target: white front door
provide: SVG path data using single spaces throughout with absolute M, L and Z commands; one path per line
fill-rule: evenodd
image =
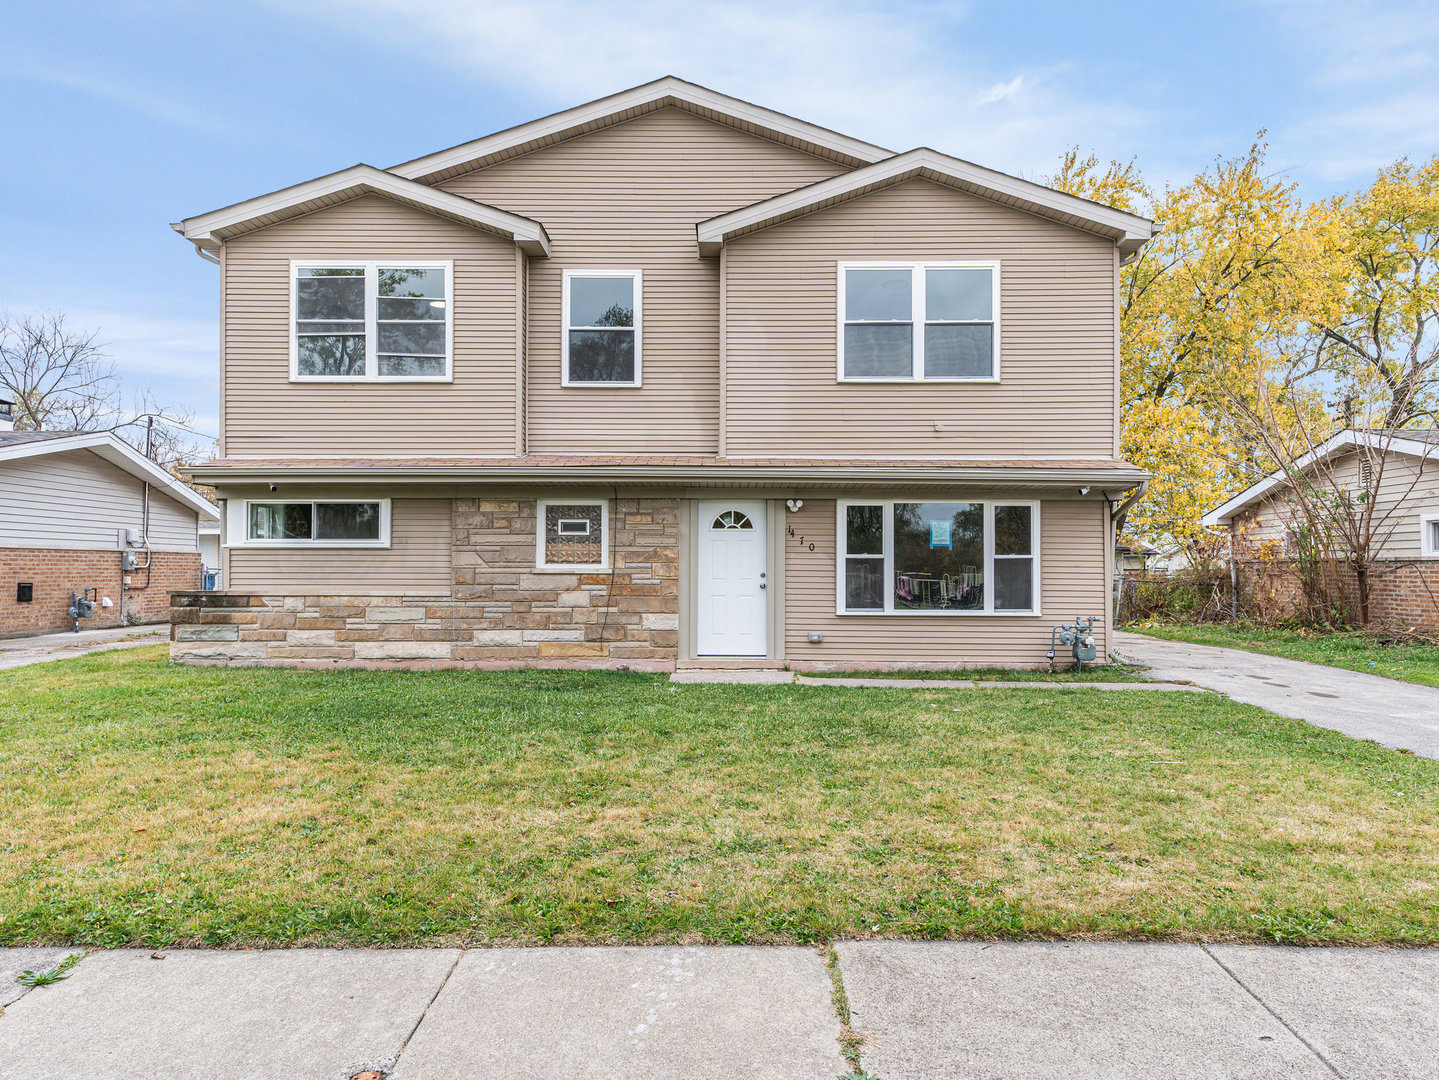
M 697 653 L 701 656 L 743 656 L 764 657 L 767 653 L 767 561 L 766 502 L 762 501 L 703 501 L 699 503 L 698 554 L 698 630 Z

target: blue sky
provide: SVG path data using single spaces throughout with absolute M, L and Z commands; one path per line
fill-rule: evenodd
M 231 2 L 223 4 L 168 2 L 10 4 L 0 15 L 0 305 L 16 312 L 49 307 L 100 333 L 129 382 L 194 411 L 201 428 L 217 427 L 217 275 L 167 223 L 363 161 L 384 167 L 670 73 L 898 150 L 921 144 L 1033 179 L 1044 176 L 1071 144 L 1107 157 L 1134 158 L 1152 180 L 1183 180 L 1220 154 L 1238 153 L 1267 128 L 1273 166 L 1313 197 L 1362 186 L 1388 160 L 1439 153 L 1439 4 L 1281 0 L 1240 3 L 832 3 L 725 0 L 701 4 L 639 0 L 609 6 L 572 0 Z

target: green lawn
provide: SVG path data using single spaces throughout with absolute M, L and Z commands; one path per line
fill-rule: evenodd
M 1200 644 L 1236 648 L 1349 669 L 1431 686 L 1439 686 L 1439 646 L 1409 644 L 1386 645 L 1360 632 L 1330 632 L 1276 629 L 1247 623 L 1229 624 L 1194 624 L 1144 623 L 1126 628 L 1139 633 Z
M 1210 695 L 1088 691 L 964 691 L 674 684 L 650 674 L 227 670 L 168 666 L 162 648 L 102 654 L 0 674 L 0 944 L 354 944 L 544 942 L 802 942 L 857 936 L 1439 942 L 1439 762 L 1394 752 Z

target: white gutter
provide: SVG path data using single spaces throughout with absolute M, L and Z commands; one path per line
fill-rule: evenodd
M 273 466 L 190 467 L 187 471 L 198 483 L 225 484 L 312 481 L 370 483 L 389 481 L 436 483 L 483 480 L 488 483 L 598 483 L 642 481 L 662 485 L 700 486 L 723 483 L 803 484 L 812 486 L 830 483 L 981 483 L 999 486 L 1116 486 L 1125 489 L 1147 483 L 1148 474 L 1138 470 L 1052 467 L 880 466 L 848 467 L 824 466 L 791 467 L 728 465 L 704 466 L 551 466 L 547 467 L 421 466 Z

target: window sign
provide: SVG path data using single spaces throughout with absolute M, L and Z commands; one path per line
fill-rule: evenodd
M 930 524 L 930 549 L 945 548 L 952 548 L 952 520 L 931 520 Z

